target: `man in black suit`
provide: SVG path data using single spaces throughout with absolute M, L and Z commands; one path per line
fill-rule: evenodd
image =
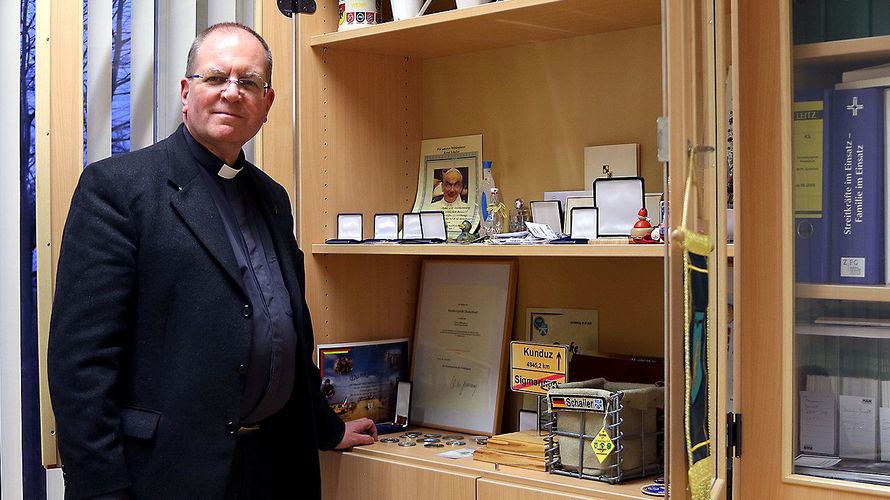
M 284 189 L 243 157 L 242 146 L 260 130 L 274 99 L 271 82 L 272 58 L 265 41 L 249 28 L 232 23 L 212 26 L 194 41 L 181 87 L 183 125 L 168 138 L 148 148 L 95 163 L 84 170 L 74 194 L 62 242 L 48 353 L 49 380 L 68 498 L 197 499 L 320 498 L 318 449 L 340 449 L 376 441 L 376 430 L 368 418 L 344 424 L 330 409 L 321 393 L 319 372 L 312 362 L 313 335 L 305 299 L 303 255 L 294 238 L 290 202 Z

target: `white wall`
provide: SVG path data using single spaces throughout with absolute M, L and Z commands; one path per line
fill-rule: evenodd
M 20 316 L 20 269 L 19 246 L 20 184 L 18 163 L 19 153 L 19 81 L 17 77 L 0 79 L 0 122 L 0 149 L 7 160 L 4 168 L 0 168 L 0 265 L 0 475 L 2 479 L 0 486 L 0 498 L 7 500 L 22 498 L 22 432 L 21 409 Z M 0 1 L 0 67 L 19 69 L 20 51 L 20 1 Z

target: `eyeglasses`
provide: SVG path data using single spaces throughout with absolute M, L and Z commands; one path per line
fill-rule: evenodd
M 217 71 L 211 71 L 204 74 L 195 74 L 186 76 L 186 79 L 199 79 L 203 85 L 212 90 L 223 92 L 228 89 L 230 84 L 235 84 L 239 90 L 244 94 L 256 96 L 263 94 L 271 87 L 269 83 L 265 82 L 262 77 L 255 75 L 238 78 L 229 78 L 227 74 Z

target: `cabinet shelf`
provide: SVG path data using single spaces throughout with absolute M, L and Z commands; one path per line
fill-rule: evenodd
M 661 22 L 661 0 L 508 0 L 469 8 L 451 10 L 347 31 L 315 35 L 310 38 L 310 46 L 370 53 L 428 58 L 510 46 L 526 43 L 559 39 L 657 25 Z
M 796 294 L 797 298 L 862 301 L 879 302 L 890 302 L 890 287 L 881 285 L 877 286 L 849 285 L 814 284 L 796 284 Z
M 549 499 L 562 498 L 635 499 L 644 500 L 649 497 L 641 493 L 640 488 L 644 485 L 652 482 L 653 477 L 627 480 L 614 485 L 603 482 L 561 476 L 504 465 L 498 466 L 492 463 L 478 461 L 471 458 L 455 459 L 444 458 L 439 456 L 443 449 L 431 449 L 418 446 L 414 447 L 400 447 L 394 444 L 378 442 L 367 446 L 356 447 L 348 452 L 362 457 L 373 458 L 391 463 L 412 465 L 436 470 L 473 475 L 482 480 L 494 481 L 514 487 L 528 487 L 547 491 L 551 494 L 544 497 Z M 444 432 L 440 430 L 424 428 L 419 432 Z M 330 452 L 322 452 L 323 460 L 328 459 Z
M 577 245 L 515 245 L 468 245 L 446 244 L 417 245 L 403 244 L 369 244 L 361 245 L 313 244 L 311 250 L 313 255 L 334 254 L 375 255 L 461 256 L 484 257 L 597 257 L 664 258 L 665 245 L 603 244 Z
M 890 58 L 890 35 L 883 36 L 832 41 L 798 45 L 794 46 L 793 55 L 796 64 L 811 66 L 829 65 L 836 64 L 864 63 L 874 62 L 878 60 Z

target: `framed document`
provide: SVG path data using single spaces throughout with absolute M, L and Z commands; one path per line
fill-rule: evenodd
M 471 434 L 493 435 L 500 431 L 502 400 L 506 385 L 506 366 L 514 306 L 516 279 L 516 262 L 512 260 L 453 260 L 437 259 L 423 261 L 415 331 L 412 370 L 413 389 L 411 413 L 412 423 Z
M 471 221 L 471 231 L 475 230 L 479 221 L 479 213 L 477 209 L 477 191 L 482 179 L 482 135 L 465 136 L 423 140 L 421 144 L 421 155 L 416 196 L 412 212 L 443 211 L 449 236 L 455 239 L 460 233 L 460 224 L 465 220 Z
M 391 340 L 330 344 L 318 344 L 317 349 L 317 356 L 322 382 L 321 390 L 331 408 L 345 421 L 366 417 L 376 422 L 393 421 L 396 415 L 396 399 L 398 383 L 408 379 L 409 338 Z

